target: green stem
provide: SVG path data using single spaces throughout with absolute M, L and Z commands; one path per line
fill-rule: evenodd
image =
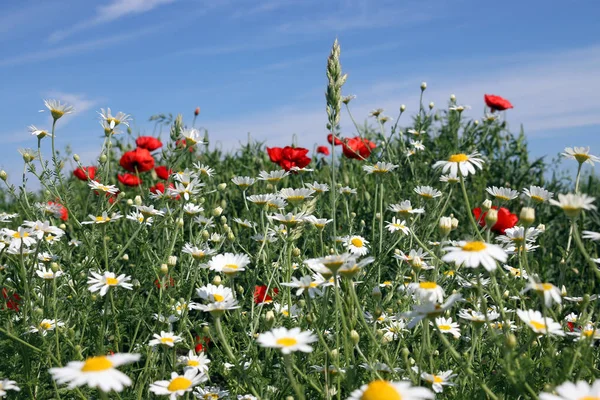
M 296 395 L 300 400 L 305 400 L 305 396 L 302 388 L 297 381 L 294 376 L 293 369 L 294 364 L 290 354 L 285 354 L 283 356 L 287 374 Z
M 481 241 L 483 241 L 483 237 L 479 231 L 477 224 L 474 218 L 466 189 L 463 175 L 462 175 L 459 170 L 460 182 L 462 191 L 465 202 L 467 209 L 467 213 L 472 226 L 478 237 Z

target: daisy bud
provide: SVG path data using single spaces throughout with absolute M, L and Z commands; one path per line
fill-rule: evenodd
M 234 234 L 230 232 L 227 236 L 227 238 L 229 241 L 233 241 L 235 240 L 235 236 Z
M 450 95 L 450 100 L 453 102 L 457 101 L 456 100 L 456 96 L 453 94 Z
M 567 296 L 567 294 L 568 294 L 565 286 L 563 285 L 562 284 L 561 291 L 561 296 Z
M 141 206 L 142 204 L 142 200 L 141 196 L 137 195 L 136 197 L 135 195 L 134 201 L 136 205 Z
M 487 199 L 482 203 L 482 207 L 481 207 L 483 212 L 486 212 L 492 208 L 492 201 L 488 199 Z
M 426 90 L 427 86 L 427 83 L 426 82 L 422 82 L 420 86 L 420 87 L 422 91 Z
M 205 230 L 202 231 L 202 236 L 204 239 L 208 239 L 210 236 L 209 232 Z
M 167 262 L 168 265 L 171 266 L 175 266 L 177 262 L 177 257 L 175 256 L 169 256 Z
M 330 254 L 335 254 L 335 249 L 334 248 L 330 248 L 329 251 Z
M 382 216 L 381 215 L 378 211 L 378 213 L 376 213 L 376 219 L 378 219 Z
M 367 191 L 363 193 L 365 194 L 364 195 L 367 202 L 369 202 L 371 198 L 371 196 L 369 192 Z
M 124 254 L 122 257 L 122 258 L 124 261 L 128 261 L 129 259 L 129 258 L 128 254 Z
M 43 314 L 43 310 L 41 308 L 37 307 L 33 310 L 33 313 L 38 316 L 42 316 Z
M 213 285 L 218 286 L 220 285 L 222 281 L 220 276 L 218 275 L 217 275 L 213 278 L 212 283 Z
M 199 115 L 200 111 L 200 107 L 196 107 L 195 112 L 194 110 L 194 115 L 197 116 Z
M 168 273 L 168 268 L 167 264 L 161 264 L 161 265 L 160 269 L 161 273 L 166 274 Z
M 76 162 L 79 162 L 80 160 L 80 156 L 78 154 L 74 154 L 73 156 L 73 160 Z
M 475 120 L 474 123 L 475 126 L 479 125 L 479 120 Z
M 380 299 L 382 297 L 382 293 L 379 287 L 380 286 L 375 286 L 372 291 L 372 297 L 378 299 Z
M 434 102 L 430 102 L 429 105 L 429 109 L 432 110 L 435 106 Z
M 510 292 L 507 290 L 503 292 L 503 298 L 507 299 L 510 295 Z
M 212 210 L 212 215 L 216 217 L 221 215 L 223 211 L 224 210 L 220 207 L 217 207 Z
M 273 190 L 273 185 L 269 183 L 269 184 L 266 185 L 266 189 L 269 191 Z
M 301 250 L 298 248 L 294 248 L 292 251 L 293 256 L 295 257 L 299 257 L 301 254 Z
M 485 222 L 486 226 L 491 228 L 495 225 L 498 220 L 498 211 L 494 209 L 490 209 L 487 213 L 485 218 Z
M 394 254 L 399 255 L 400 254 L 400 250 L 398 249 L 394 249 Z
M 102 164 L 106 163 L 107 159 L 107 156 L 104 154 L 102 154 L 99 158 L 99 162 Z
M 404 112 L 406 109 L 406 105 L 402 104 L 400 107 L 400 112 Z
M 527 226 L 532 224 L 535 220 L 535 209 L 530 207 L 523 207 L 520 213 L 520 219 L 523 223 L 523 224 Z
M 544 224 L 540 224 L 535 228 L 539 231 L 543 233 L 544 231 L 545 233 L 545 229 L 546 229 Z
M 6 171 L 4 170 L 0 170 L 0 179 L 3 179 L 1 180 L 6 181 L 8 177 L 8 175 Z
M 361 220 L 360 223 L 361 226 L 364 227 L 365 227 L 366 224 L 364 220 Z
M 358 344 L 359 340 L 360 340 L 360 336 L 358 332 L 356 330 L 352 330 L 350 333 L 350 336 L 351 340 L 354 344 Z
M 135 203 L 134 202 L 132 199 L 128 199 L 126 203 L 127 203 L 127 205 L 131 206 Z
M 288 396 L 287 395 L 286 400 L 294 400 L 294 397 L 292 396 Z
M 51 268 L 53 272 L 58 272 L 56 271 L 60 270 L 60 268 L 58 264 L 56 262 L 52 262 L 50 265 Z
M 451 222 L 452 230 L 453 230 L 457 229 L 459 224 L 459 220 L 457 218 L 453 217 L 451 217 Z
M 223 225 L 224 223 L 224 228 L 228 227 L 227 226 L 227 217 L 223 216 L 221 216 L 220 220 Z
M 273 322 L 275 318 L 274 312 L 271 310 L 270 310 L 266 312 L 265 316 L 265 320 L 269 323 Z
M 92 294 L 90 297 L 92 301 L 96 301 L 97 300 L 97 296 L 96 294 Z
M 178 227 L 182 227 L 184 226 L 184 222 L 183 218 L 177 218 L 176 221 L 176 223 Z
M 226 189 L 227 188 L 227 184 L 225 183 L 221 183 L 217 186 L 218 190 L 222 191 Z
M 439 356 L 440 352 L 439 354 L 439 350 L 435 350 L 433 353 L 434 356 Z
M 134 279 L 132 282 L 132 285 L 136 288 L 142 287 L 141 286 L 141 284 L 139 280 L 138 279 Z
M 64 230 L 66 229 L 66 225 L 63 223 L 64 224 L 60 224 L 59 227 L 60 229 Z
M 452 218 L 448 217 L 441 217 L 439 221 L 439 226 L 438 224 L 439 231 L 443 236 L 447 236 L 450 232 L 452 229 Z
M 339 355 L 339 353 L 338 349 L 332 349 L 331 352 L 331 356 L 332 358 L 337 359 Z

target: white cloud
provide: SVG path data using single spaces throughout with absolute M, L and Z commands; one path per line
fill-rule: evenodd
M 80 22 L 68 28 L 56 31 L 50 34 L 47 40 L 50 43 L 56 43 L 74 34 L 91 28 L 103 24 L 111 22 L 126 16 L 148 12 L 162 5 L 172 3 L 176 0 L 111 0 L 108 4 L 97 7 L 95 16 L 89 19 Z

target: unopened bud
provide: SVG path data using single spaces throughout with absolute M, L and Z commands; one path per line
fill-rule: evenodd
M 235 236 L 231 231 L 230 233 L 228 233 L 227 238 L 229 241 L 233 241 L 235 240 Z
M 441 217 L 438 225 L 439 231 L 443 236 L 447 236 L 450 232 L 452 229 L 452 218 L 448 217 Z
M 167 264 L 170 266 L 175 266 L 177 263 L 177 257 L 172 255 L 168 257 Z
M 426 82 L 422 82 L 420 86 L 420 87 L 422 91 L 426 90 L 427 86 L 427 83 Z
M 492 208 L 492 201 L 490 199 L 486 199 L 482 204 L 482 208 L 483 212 L 486 212 Z
M 223 208 L 219 207 L 217 207 L 212 210 L 212 215 L 216 217 L 221 215 L 223 211 Z
M 210 233 L 206 230 L 203 230 L 202 232 L 202 236 L 204 239 L 208 239 L 210 237 Z
M 140 195 L 136 195 L 134 199 L 135 204 L 139 206 L 143 205 L 142 204 L 142 199 Z
M 357 214 L 355 212 L 351 212 L 350 215 L 352 219 L 356 218 Z
M 293 256 L 295 257 L 299 257 L 301 254 L 301 250 L 298 248 L 294 248 L 292 251 Z
M 107 156 L 104 154 L 102 154 L 99 159 L 99 162 L 103 164 L 106 163 L 107 159 Z
M 177 218 L 176 221 L 176 223 L 178 227 L 182 227 L 184 226 L 184 222 L 183 218 Z
M 195 112 L 194 110 L 194 115 L 197 116 L 199 115 L 200 111 L 200 107 L 196 107 Z
M 475 126 L 479 125 L 480 121 L 479 123 L 479 120 L 474 120 L 474 124 Z
M 128 261 L 129 259 L 129 258 L 128 254 L 124 254 L 122 257 L 122 258 L 124 261 Z
M 218 190 L 222 191 L 226 189 L 227 188 L 227 184 L 225 183 L 221 183 L 217 186 Z
M 485 222 L 486 226 L 490 228 L 494 226 L 498 220 L 498 211 L 495 209 L 489 209 L 485 217 Z
M 221 284 L 222 280 L 220 276 L 218 275 L 216 275 L 213 279 L 212 281 L 213 285 L 218 286 Z
M 56 272 L 60 270 L 60 268 L 58 264 L 59 263 L 53 262 L 50 265 L 50 266 L 53 272 Z
M 456 96 L 453 94 L 450 95 L 450 100 L 453 102 L 457 101 L 456 100 Z
M 339 355 L 339 353 L 338 349 L 332 349 L 331 352 L 331 356 L 332 358 L 337 359 Z
M 520 219 L 523 224 L 528 226 L 529 225 L 533 224 L 535 220 L 535 209 L 530 207 L 523 207 L 521 210 L 520 215 Z
M 265 320 L 270 323 L 271 322 L 275 319 L 274 311 L 270 310 L 266 312 L 265 316 Z
M 406 109 L 406 105 L 402 104 L 400 107 L 400 112 L 404 112 Z
M 62 222 L 59 226 L 60 229 L 64 230 L 66 229 L 66 225 L 63 223 Z
M 79 162 L 80 160 L 80 156 L 78 154 L 74 154 L 73 156 L 73 160 L 76 162 Z
M 380 286 L 375 286 L 372 290 L 372 297 L 378 299 L 380 299 L 382 297 L 382 293 L 379 287 Z
M 544 224 L 540 224 L 535 228 L 539 231 L 543 233 L 543 231 L 544 233 L 546 228 Z
M 459 224 L 459 220 L 457 218 L 453 217 L 451 218 L 451 222 L 452 230 L 453 230 L 457 229 Z
M 505 343 L 508 348 L 511 349 L 515 348 L 517 344 L 517 340 L 514 334 L 510 333 L 506 336 L 506 338 Z
M 127 205 L 131 206 L 135 203 L 134 202 L 132 199 L 128 199 L 126 203 L 127 203 Z
M 8 177 L 8 175 L 6 171 L 4 170 L 0 170 L 0 179 L 3 179 L 1 180 L 6 181 Z
M 166 264 L 161 264 L 161 265 L 160 269 L 161 273 L 165 274 L 168 273 L 168 265 Z
M 429 109 L 431 110 L 435 107 L 435 103 L 434 102 L 430 102 L 429 105 Z

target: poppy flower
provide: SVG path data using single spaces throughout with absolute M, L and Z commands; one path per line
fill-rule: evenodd
M 276 163 L 285 170 L 288 171 L 293 167 L 304 168 L 310 163 L 311 159 L 306 156 L 309 150 L 304 148 L 287 146 L 283 148 L 277 147 L 267 148 L 268 154 L 272 162 Z
M 142 182 L 142 181 L 138 176 L 131 174 L 118 174 L 117 177 L 119 181 L 120 182 L 124 185 L 129 186 L 139 186 Z
M 171 277 L 166 277 L 164 287 L 166 288 L 175 286 L 175 282 L 173 278 Z M 157 279 L 154 281 L 154 285 L 159 289 L 161 288 L 161 280 Z
M 149 150 L 149 151 L 153 151 L 159 148 L 163 145 L 161 141 L 158 139 L 154 137 L 150 136 L 141 136 L 136 139 L 136 144 L 139 148 L 143 148 Z
M 210 345 L 210 337 L 201 337 L 197 335 L 196 337 L 195 335 L 195 343 L 196 343 L 195 347 L 195 351 L 197 354 L 199 353 L 207 350 L 209 345 Z
M 333 134 L 330 133 L 327 137 L 327 140 L 331 145 L 333 141 Z M 335 139 L 335 144 L 336 146 L 344 144 L 342 143 L 344 142 L 337 137 Z
M 78 168 L 73 171 L 73 175 L 79 179 L 85 181 L 89 180 L 88 179 L 87 174 L 89 177 L 89 179 L 94 180 L 96 175 L 97 169 L 97 167 L 93 166 L 87 166 L 89 167 Z
M 343 153 L 347 158 L 363 160 L 369 157 L 373 149 L 376 148 L 376 144 L 366 139 L 357 136 L 346 140 L 343 145 Z
M 154 169 L 156 173 L 159 178 L 167 181 L 172 173 L 172 169 L 170 169 L 165 166 L 159 166 Z
M 497 111 L 502 111 L 513 108 L 513 105 L 507 100 L 500 96 L 495 95 L 491 95 L 485 94 L 484 98 L 486 105 L 490 108 L 492 112 Z
M 7 308 L 16 312 L 20 311 L 19 310 L 19 304 L 21 300 L 20 296 L 17 293 L 9 294 L 7 289 L 6 288 L 2 288 L 2 297 L 4 298 L 6 305 Z
M 516 214 L 512 214 L 508 209 L 503 207 L 499 208 L 499 210 L 497 206 L 492 206 L 492 208 L 498 210 L 498 220 L 491 229 L 493 231 L 500 234 L 505 234 L 505 230 L 513 227 L 518 223 L 518 218 Z M 476 220 L 478 220 L 481 227 L 486 227 L 485 219 L 487 212 L 483 213 L 480 207 L 473 209 L 473 213 Z
M 145 172 L 153 169 L 155 164 L 155 160 L 147 149 L 138 147 L 134 150 L 124 153 L 120 160 L 120 165 L 126 170 L 130 172 Z
M 254 291 L 254 302 L 257 304 L 267 303 L 271 303 L 273 301 L 272 297 L 268 294 L 266 285 L 256 285 Z M 272 288 L 271 292 L 274 295 L 278 294 L 279 290 L 276 288 Z
M 48 201 L 48 205 L 56 207 L 57 213 L 54 215 L 64 221 L 68 221 L 68 210 L 61 204 L 56 202 Z
M 322 154 L 326 156 L 330 154 L 329 148 L 326 146 L 318 146 L 317 149 L 317 153 Z

